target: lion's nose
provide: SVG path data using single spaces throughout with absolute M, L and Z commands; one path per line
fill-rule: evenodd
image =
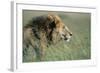
M 70 36 L 72 36 L 72 33 L 70 33 Z

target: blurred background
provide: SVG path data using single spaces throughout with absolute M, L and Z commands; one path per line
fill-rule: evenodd
M 91 33 L 90 35 L 91 31 L 90 32 L 91 28 L 91 15 L 90 13 L 86 13 L 70 12 L 59 12 L 45 11 L 41 11 L 27 10 L 23 10 L 23 26 L 27 24 L 33 17 L 35 17 L 43 15 L 50 13 L 56 14 L 62 19 L 63 23 L 65 23 L 66 26 L 68 26 L 68 28 L 72 31 L 73 35 L 70 41 L 71 42 L 59 42 L 59 43 L 55 45 L 51 45 L 50 47 L 46 48 L 46 53 L 44 59 L 44 61 L 57 61 L 72 60 L 81 60 L 90 59 L 91 57 L 91 42 L 90 44 L 91 40 Z M 32 62 L 36 61 L 34 62 L 40 61 L 35 58 L 36 57 L 34 53 L 31 48 L 26 49 L 28 50 L 22 50 L 24 51 L 23 58 L 23 62 Z

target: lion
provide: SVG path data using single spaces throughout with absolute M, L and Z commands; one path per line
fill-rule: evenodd
M 46 15 L 38 16 L 32 19 L 28 24 L 23 27 L 23 40 L 24 48 L 28 49 L 30 45 L 31 46 L 33 46 L 31 47 L 35 50 L 37 57 L 41 60 L 39 61 L 43 61 L 43 60 L 45 53 L 45 48 L 48 47 L 48 43 L 49 45 L 52 44 L 57 44 L 59 41 L 64 40 L 68 42 L 72 36 L 72 32 L 69 30 L 67 26 L 65 26 L 65 25 L 62 21 L 60 17 L 56 14 L 48 14 Z

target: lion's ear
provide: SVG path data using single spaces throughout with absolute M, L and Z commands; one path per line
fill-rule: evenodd
M 51 25 L 55 27 L 59 26 L 59 24 L 61 21 L 60 17 L 56 15 L 50 14 L 48 14 L 48 20 L 50 21 Z
M 54 20 L 54 18 L 49 14 L 48 13 L 47 19 L 48 21 L 53 22 Z
M 48 14 L 47 18 L 49 22 L 49 26 L 50 28 L 54 28 L 55 26 L 55 21 L 52 15 Z

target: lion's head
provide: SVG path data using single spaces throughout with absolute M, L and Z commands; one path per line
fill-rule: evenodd
M 47 15 L 39 16 L 35 18 L 32 20 L 32 24 L 30 24 L 32 27 L 33 32 L 36 38 L 42 40 L 40 39 L 44 39 L 42 38 L 45 37 L 48 42 L 53 43 L 51 42 L 55 43 L 59 42 L 61 40 L 69 41 L 71 39 L 72 35 L 72 33 L 65 24 L 64 24 L 59 16 L 55 14 L 49 14 Z M 44 36 L 41 36 L 41 33 L 45 34 L 44 35 Z
M 58 40 L 64 40 L 69 41 L 72 36 L 72 33 L 68 28 L 62 21 L 60 17 L 58 15 L 48 14 L 47 18 L 50 23 L 49 24 L 48 30 L 47 30 L 49 33 L 48 37 L 50 41 L 51 41 L 55 42 L 53 43 L 58 42 Z
M 72 35 L 72 33 L 68 28 L 62 21 L 59 16 L 54 14 L 55 15 L 51 14 L 47 14 L 49 15 L 38 16 L 40 17 L 33 18 L 31 22 L 25 26 L 24 25 L 23 33 L 24 31 L 23 36 L 24 39 L 23 40 L 24 46 L 25 48 L 29 48 L 31 45 L 32 49 L 33 47 L 36 53 L 38 57 L 38 54 L 41 61 L 42 59 L 43 61 L 43 57 L 45 53 L 44 48 L 50 44 L 55 44 L 59 42 L 60 40 L 64 40 L 69 41 Z

